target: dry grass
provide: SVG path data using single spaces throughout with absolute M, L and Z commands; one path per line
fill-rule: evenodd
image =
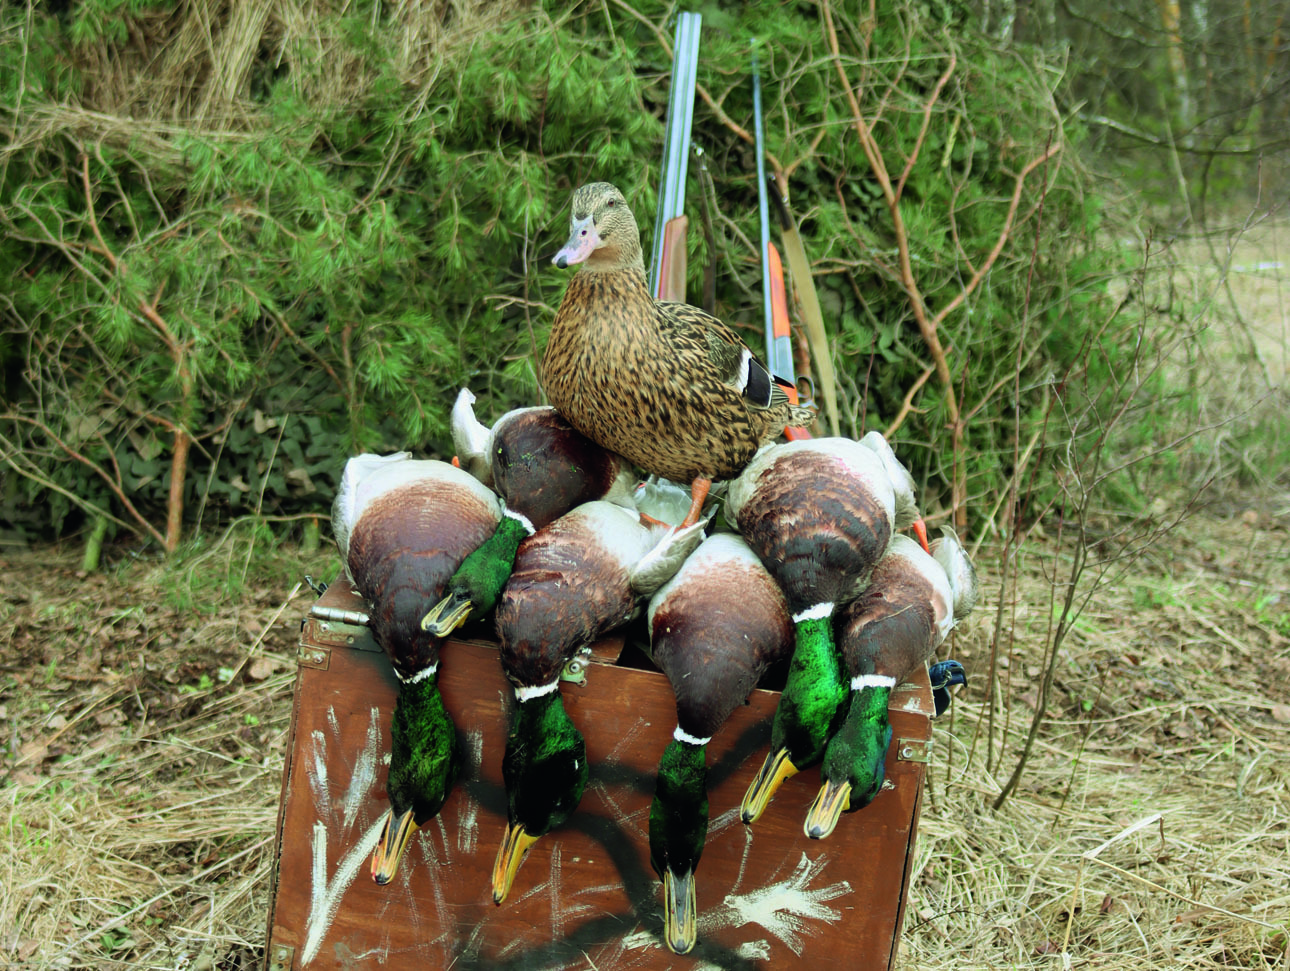
M 997 813 L 989 808 L 1014 762 L 1034 704 L 1045 618 L 1032 608 L 1018 619 L 1026 628 L 1001 673 L 1001 704 L 992 745 L 981 678 L 939 729 L 930 803 L 922 818 L 915 880 L 903 950 L 904 968 L 1033 968 L 1065 966 L 1120 968 L 1290 968 L 1290 759 L 1290 518 L 1197 515 L 1142 564 L 1133 579 L 1103 588 L 1059 659 L 1054 704 L 1018 791 Z M 988 674 L 991 617 L 988 608 L 952 650 L 980 675 Z M 1036 550 L 1017 592 L 1026 605 L 1048 602 L 1041 561 L 1060 552 Z
M 1101 589 L 1060 657 L 1051 711 L 1018 793 L 998 813 L 988 808 L 1014 761 L 1034 703 L 1048 599 L 1047 573 L 1062 550 L 1037 542 L 1021 561 L 1016 648 L 999 662 L 993 740 L 984 698 L 990 659 L 993 549 L 979 553 L 989 598 L 952 648 L 973 676 L 968 690 L 939 724 L 900 966 L 907 969 L 1052 968 L 1068 954 L 1073 968 L 1286 968 L 1290 871 L 1290 516 L 1253 505 L 1243 513 L 1199 515 L 1147 558 L 1131 580 Z M 276 578 L 206 615 L 166 603 L 179 572 L 134 563 L 109 576 L 78 577 L 69 557 L 44 551 L 3 557 L 3 714 L 11 727 L 3 792 L 10 835 L 0 859 L 0 960 L 25 968 L 252 968 L 262 955 L 273 834 L 290 704 L 292 645 L 309 593 L 287 596 L 314 559 L 285 559 Z M 224 557 L 236 570 L 241 552 Z

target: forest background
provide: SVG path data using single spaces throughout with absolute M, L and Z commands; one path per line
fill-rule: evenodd
M 180 952 L 231 968 L 256 959 L 271 815 L 303 572 L 335 577 L 325 520 L 346 456 L 362 450 L 451 455 L 447 416 L 458 387 L 472 388 L 484 419 L 541 399 L 534 367 L 567 277 L 548 263 L 564 236 L 570 190 L 594 178 L 621 185 L 651 240 L 677 7 L 625 0 L 575 6 L 491 1 L 34 0 L 0 7 L 0 522 L 6 585 L 3 714 L 17 724 L 5 749 L 11 836 L 0 951 L 23 966 L 177 966 Z M 988 580 L 987 616 L 958 644 L 977 676 L 954 735 L 967 740 L 941 797 L 957 811 L 926 826 L 906 954 L 913 966 L 953 967 L 953 939 L 984 963 L 1043 966 L 1080 944 L 1085 962 L 1135 966 L 1208 966 L 1279 967 L 1290 961 L 1284 921 L 1287 863 L 1284 753 L 1290 616 L 1287 587 L 1285 206 L 1290 189 L 1290 60 L 1285 10 L 1241 0 L 1167 1 L 1109 12 L 1097 4 L 819 2 L 705 6 L 690 173 L 689 296 L 761 341 L 750 37 L 760 53 L 769 167 L 787 187 L 826 313 L 846 434 L 885 430 L 915 473 L 929 520 L 957 524 Z M 1149 889 L 1118 875 L 1097 932 L 1076 925 L 1081 855 L 1159 806 L 1108 810 L 1062 861 L 1046 891 L 1029 870 L 949 854 L 970 812 L 981 858 L 1031 859 L 1045 839 L 1007 809 L 1019 797 L 1063 817 L 1099 744 L 1135 765 L 1151 798 L 1163 793 L 1146 751 L 1229 766 L 1249 851 L 1197 863 L 1188 827 Z M 63 851 L 94 858 L 146 771 L 181 790 L 215 758 L 255 769 L 235 784 L 270 793 L 256 813 L 205 836 L 110 849 L 168 890 L 141 912 L 134 877 L 97 875 L 113 888 L 44 888 Z M 1196 700 L 1155 668 L 1180 662 L 1213 693 Z M 198 934 L 185 907 L 202 886 L 221 888 Z M 1174 918 L 1185 917 L 1149 939 L 1137 929 L 1155 900 Z M 151 820 L 177 825 L 185 797 L 170 793 Z M 1269 855 L 1279 861 L 1263 889 L 1242 867 Z M 1214 818 L 1209 790 L 1173 818 Z M 199 755 L 143 743 L 190 733 Z M 156 649 L 134 666 L 131 640 Z M 75 839 L 73 816 L 98 821 Z M 194 883 L 195 859 L 216 872 Z

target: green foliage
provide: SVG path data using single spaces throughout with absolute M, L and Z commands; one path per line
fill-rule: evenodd
M 140 0 L 77 0 L 65 18 L 33 8 L 31 32 L 17 30 L 28 9 L 4 7 L 0 56 L 4 132 L 12 148 L 0 172 L 0 273 L 24 283 L 14 290 L 0 352 L 7 374 L 0 444 L 22 477 L 6 477 L 0 517 L 55 533 L 78 527 L 85 504 L 109 510 L 128 527 L 164 518 L 176 427 L 195 438 L 182 490 L 189 518 L 208 526 L 225 516 L 326 510 L 346 456 L 360 450 L 449 453 L 448 415 L 457 387 L 472 385 L 487 417 L 537 399 L 536 359 L 566 280 L 547 260 L 564 235 L 569 190 L 590 178 L 617 182 L 630 198 L 650 244 L 669 78 L 667 5 L 498 8 L 466 6 L 466 15 L 367 3 L 315 5 L 306 31 L 272 13 L 226 50 L 251 51 L 248 62 L 204 43 L 185 50 L 187 17 L 231 25 L 224 7 L 182 8 Z M 836 346 L 849 433 L 890 423 L 931 359 L 898 276 L 894 225 L 853 123 L 815 6 L 706 9 L 699 81 L 721 108 L 697 101 L 693 132 L 712 177 L 713 239 L 699 229 L 699 180 L 691 175 L 690 288 L 697 296 L 708 258 L 718 262 L 717 312 L 760 344 L 755 156 L 736 130 L 753 131 L 748 37 L 760 37 L 768 153 L 791 172 L 791 193 Z M 865 4 L 836 5 L 842 62 L 894 180 L 911 159 L 900 206 L 918 287 L 930 315 L 959 298 L 1002 235 L 1016 173 L 1065 133 L 1053 107 L 1055 75 L 1031 49 L 1001 50 L 971 32 L 954 3 L 887 4 L 871 24 Z M 1024 421 L 1043 421 L 1042 387 L 1072 367 L 1107 314 L 1103 283 L 1117 267 L 1089 242 L 1103 216 L 1067 152 L 1029 175 L 1016 220 L 987 276 L 939 326 L 968 433 L 963 446 L 972 497 L 991 495 L 1006 481 L 1012 438 L 1009 375 L 1021 360 Z M 932 379 L 916 397 L 898 436 L 932 500 L 953 481 L 945 390 Z M 1113 374 L 1116 334 L 1098 344 Z

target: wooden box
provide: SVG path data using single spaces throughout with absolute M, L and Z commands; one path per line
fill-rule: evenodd
M 925 672 L 893 692 L 886 788 L 868 808 L 845 816 L 826 841 L 808 840 L 801 820 L 820 783 L 814 768 L 787 781 L 754 828 L 739 822 L 739 802 L 767 750 L 778 693 L 757 689 L 708 745 L 710 828 L 696 879 L 700 942 L 690 954 L 678 957 L 662 945 L 661 885 L 648 863 L 648 817 L 658 760 L 675 726 L 674 700 L 665 675 L 592 660 L 585 685 L 563 684 L 566 708 L 585 736 L 592 775 L 579 809 L 567 824 L 534 844 L 504 905 L 492 904 L 490 874 L 506 818 L 501 763 L 511 694 L 492 644 L 455 640 L 443 648 L 440 687 L 464 741 L 467 765 L 439 817 L 414 835 L 392 884 L 379 888 L 370 877 L 369 860 L 383 814 L 388 732 L 397 684 L 385 657 L 361 623 L 362 601 L 343 579 L 326 591 L 303 624 L 292 723 L 280 805 L 265 968 L 290 969 L 678 969 L 814 967 L 890 968 L 900 932 L 930 737 L 931 699 Z

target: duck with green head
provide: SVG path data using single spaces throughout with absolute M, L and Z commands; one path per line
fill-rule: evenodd
M 707 538 L 651 600 L 648 611 L 652 658 L 668 677 L 676 697 L 677 727 L 660 760 L 649 825 L 650 860 L 664 887 L 664 940 L 671 950 L 682 955 L 694 947 L 697 937 L 697 906 L 695 874 L 706 840 L 708 813 L 705 752 L 708 742 L 737 706 L 743 704 L 768 666 L 793 650 L 793 630 L 783 593 L 742 538 L 732 533 L 719 533 Z
M 837 636 L 851 680 L 845 719 L 826 747 L 821 768 L 823 784 L 807 815 L 803 830 L 809 838 L 822 839 L 832 832 L 842 814 L 867 806 L 881 790 L 885 776 L 885 759 L 892 733 L 887 713 L 891 691 L 931 657 L 952 628 L 974 608 L 978 589 L 974 569 L 953 532 L 947 529 L 944 536 L 933 543 L 931 556 L 909 538 L 897 535 L 874 569 L 870 584 L 857 598 L 837 613 Z M 933 682 L 938 692 L 937 713 L 947 704 L 949 683 L 964 683 L 963 668 L 955 661 L 940 663 Z
M 741 813 L 744 823 L 754 823 L 784 780 L 821 759 L 828 738 L 841 716 L 848 688 L 833 636 L 832 617 L 836 604 L 850 601 L 864 585 L 895 531 L 913 525 L 920 528 L 912 479 L 880 433 L 869 433 L 859 442 L 844 438 L 823 438 L 793 441 L 764 448 L 730 486 L 727 514 L 785 592 L 795 629 L 795 649 L 772 727 L 771 750 L 744 798 Z
M 559 681 L 561 670 L 574 653 L 632 618 L 641 597 L 650 595 L 671 576 L 702 538 L 702 523 L 681 530 L 661 525 L 644 526 L 636 512 L 604 500 L 584 503 L 522 542 L 496 611 L 496 625 L 503 668 L 516 693 L 503 761 L 508 820 L 493 872 L 493 900 L 501 905 L 529 848 L 543 835 L 562 824 L 577 807 L 589 778 L 584 738 L 564 708 Z
M 456 777 L 460 757 L 454 725 L 438 689 L 438 664 L 442 640 L 423 631 L 420 622 L 427 602 L 435 600 L 462 559 L 495 529 L 500 515 L 499 499 L 473 476 L 444 462 L 414 460 L 406 453 L 383 456 L 364 454 L 348 460 L 333 508 L 333 530 L 350 580 L 368 603 L 371 632 L 389 658 L 400 683 L 391 729 L 391 754 L 387 785 L 390 808 L 372 860 L 372 875 L 378 884 L 389 883 L 413 831 L 438 814 Z
M 628 504 L 635 481 L 627 462 L 581 435 L 552 407 L 521 408 L 504 414 L 490 429 L 477 421 L 473 408 L 475 397 L 468 389 L 462 389 L 452 411 L 452 428 L 458 463 L 500 494 L 506 506 L 496 531 L 466 558 L 450 580 L 445 595 L 422 620 L 427 631 L 443 638 L 468 620 L 481 618 L 493 609 L 509 575 L 520 542 L 581 503 L 602 499 Z

